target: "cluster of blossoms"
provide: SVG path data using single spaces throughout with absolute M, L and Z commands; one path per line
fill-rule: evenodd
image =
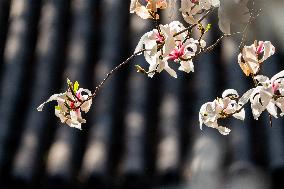
M 255 87 L 249 90 L 240 98 L 236 90 L 230 89 L 226 90 L 222 95 L 222 98 L 218 98 L 212 102 L 208 102 L 201 106 L 199 114 L 200 129 L 204 124 L 209 127 L 216 128 L 221 134 L 226 135 L 230 133 L 230 129 L 217 124 L 218 119 L 223 119 L 232 116 L 243 121 L 245 117 L 245 112 L 243 106 L 250 101 L 253 117 L 257 120 L 263 111 L 268 110 L 269 114 L 276 118 L 278 117 L 277 110 L 277 106 L 281 111 L 281 116 L 284 116 L 284 70 L 275 75 L 270 80 L 268 77 L 261 75 L 254 75 L 259 73 L 262 63 L 268 58 L 275 53 L 275 47 L 268 41 L 255 41 L 255 43 L 250 46 L 245 46 L 242 51 L 238 56 L 239 64 L 245 75 L 253 78 L 255 82 Z
M 152 78 L 155 73 L 159 73 L 164 70 L 168 72 L 172 76 L 176 78 L 177 76 L 176 72 L 169 66 L 169 61 L 173 61 L 179 65 L 179 70 L 183 71 L 187 73 L 194 71 L 194 67 L 192 59 L 196 54 L 199 48 L 203 48 L 206 46 L 206 42 L 203 40 L 196 40 L 192 38 L 189 38 L 187 34 L 183 33 L 179 35 L 174 35 L 177 33 L 184 30 L 185 28 L 181 22 L 174 21 L 169 24 L 159 26 L 159 30 L 155 29 L 151 31 L 144 34 L 141 38 L 135 50 L 135 54 L 143 49 L 147 49 L 144 53 L 145 58 L 149 65 L 148 76 Z
M 205 33 L 211 28 L 209 27 L 204 28 L 201 22 L 204 16 L 206 15 L 215 8 L 218 8 L 219 22 L 219 27 L 223 33 L 230 33 L 230 26 L 234 19 L 225 16 L 228 11 L 228 7 L 232 7 L 232 5 L 215 0 L 181 0 L 181 6 L 179 10 L 181 12 L 184 19 L 191 26 L 187 28 L 179 21 L 173 21 L 169 24 L 161 25 L 157 25 L 156 29 L 146 33 L 142 36 L 135 50 L 135 53 L 139 52 L 145 49 L 144 54 L 146 60 L 149 65 L 149 69 L 147 72 L 139 66 L 137 70 L 148 74 L 149 77 L 153 77 L 154 73 L 159 73 L 164 70 L 168 72 L 172 76 L 176 78 L 177 76 L 176 72 L 169 65 L 172 61 L 179 65 L 178 69 L 187 73 L 194 72 L 193 58 L 204 50 L 206 43 L 202 38 Z M 175 6 L 176 0 L 131 0 L 130 12 L 135 13 L 142 18 L 145 19 L 151 18 L 156 20 L 160 19 L 156 9 L 163 9 Z M 249 12 L 247 6 L 246 8 L 247 1 L 241 1 L 233 3 L 233 6 L 237 6 L 240 17 L 243 22 L 247 22 L 249 19 Z M 194 39 L 191 37 L 191 30 L 196 26 L 198 26 L 200 33 L 199 39 Z
M 82 118 L 81 114 L 81 110 L 82 111 L 86 113 L 88 112 L 90 108 L 92 103 L 91 92 L 87 89 L 79 88 L 79 84 L 77 81 L 73 84 L 68 80 L 67 79 L 68 89 L 66 92 L 52 95 L 48 100 L 40 105 L 37 109 L 38 111 L 42 111 L 43 108 L 46 103 L 53 101 L 57 101 L 58 105 L 56 106 L 55 107 L 55 115 L 59 118 L 62 123 L 65 123 L 71 127 L 78 128 L 76 129 L 81 129 L 81 125 L 82 123 L 86 123 L 86 120 Z
M 278 118 L 277 107 L 280 108 L 281 113 L 280 116 L 284 116 L 284 70 L 274 75 L 270 80 L 267 76 L 259 75 L 255 76 L 255 80 L 257 81 L 257 87 L 256 87 L 252 89 L 253 91 L 250 97 L 251 106 L 253 115 L 256 120 L 257 120 L 260 115 L 264 110 L 268 111 L 270 115 L 275 116 L 273 117 Z
M 103 85 L 110 75 L 115 72 L 137 55 L 143 54 L 147 63 L 149 64 L 149 68 L 146 72 L 140 65 L 136 65 L 137 71 L 144 73 L 151 77 L 164 70 L 173 77 L 177 78 L 177 72 L 172 68 L 174 64 L 178 65 L 178 70 L 189 73 L 194 71 L 193 59 L 203 52 L 207 52 L 213 48 L 220 41 L 219 39 L 212 45 L 206 48 L 206 43 L 203 39 L 204 34 L 209 31 L 211 25 L 203 26 L 202 22 L 214 9 L 218 9 L 219 29 L 223 32 L 223 36 L 229 36 L 231 31 L 231 25 L 237 23 L 251 23 L 252 15 L 247 7 L 248 0 L 180 0 L 180 11 L 184 20 L 189 26 L 185 27 L 181 22 L 177 21 L 162 25 L 158 23 L 159 17 L 158 10 L 169 8 L 174 8 L 177 0 L 131 0 L 130 7 L 130 13 L 135 13 L 140 17 L 144 19 L 151 19 L 155 20 L 156 28 L 144 34 L 141 38 L 132 56 L 109 72 L 105 78 L 97 87 L 93 94 L 87 89 L 79 88 L 78 82 L 72 83 L 67 79 L 68 90 L 63 93 L 53 95 L 45 102 L 38 107 L 38 111 L 42 111 L 45 104 L 51 101 L 57 101 L 58 105 L 55 108 L 55 115 L 64 123 L 76 128 L 81 129 L 81 124 L 87 121 L 81 117 L 81 111 L 87 113 L 92 103 L 92 99 Z M 242 47 L 241 52 L 238 57 L 238 64 L 246 76 L 250 76 L 254 81 L 255 86 L 240 96 L 236 90 L 230 89 L 224 91 L 222 97 L 206 103 L 202 105 L 199 114 L 200 129 L 202 129 L 203 124 L 209 127 L 217 129 L 221 134 L 225 135 L 229 134 L 230 128 L 218 125 L 218 120 L 227 118 L 231 116 L 240 120 L 245 120 L 245 112 L 244 105 L 250 102 L 253 116 L 256 121 L 263 111 L 267 110 L 270 115 L 276 118 L 278 117 L 278 108 L 281 111 L 280 116 L 284 116 L 284 70 L 275 75 L 270 79 L 267 77 L 259 74 L 262 63 L 275 53 L 275 47 L 268 41 L 255 41 L 252 45 Z M 196 40 L 192 36 L 192 29 L 198 29 L 200 35 Z M 246 28 L 242 33 L 244 38 Z
M 229 134 L 230 130 L 231 129 L 225 128 L 227 127 L 219 126 L 217 122 L 219 118 L 220 119 L 223 119 L 232 116 L 238 119 L 243 120 L 245 119 L 245 112 L 243 108 L 243 105 L 247 103 L 250 98 L 250 94 L 252 93 L 252 89 L 247 92 L 240 98 L 237 91 L 233 89 L 228 89 L 223 92 L 222 97 L 223 98 L 218 98 L 216 99 L 212 102 L 208 102 L 202 105 L 200 111 L 199 115 L 200 129 L 202 129 L 202 125 L 204 124 L 209 127 L 216 128 L 221 134 L 225 135 Z

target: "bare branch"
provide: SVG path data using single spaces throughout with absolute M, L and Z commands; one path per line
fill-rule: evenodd
M 110 71 L 97 87 L 96 87 L 94 92 L 91 97 L 92 97 L 92 98 L 96 96 L 98 92 L 103 86 L 110 76 L 121 68 L 125 65 L 131 61 L 129 60 L 131 60 L 138 55 L 148 50 L 144 49 L 142 50 L 141 50 L 133 54 L 129 57 L 123 62 Z

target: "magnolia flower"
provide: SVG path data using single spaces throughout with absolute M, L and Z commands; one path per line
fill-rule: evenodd
M 179 9 L 182 13 L 182 15 L 185 21 L 190 24 L 196 24 L 198 23 L 198 19 L 195 16 L 200 13 L 203 11 L 201 10 L 208 10 L 212 7 L 219 7 L 220 3 L 220 1 L 218 0 L 181 0 L 181 8 Z
M 151 77 L 157 72 L 161 73 L 161 71 L 165 70 L 172 76 L 176 78 L 177 77 L 176 73 L 173 69 L 168 66 L 168 62 L 165 58 L 172 50 L 175 46 L 175 39 L 173 36 L 180 25 L 181 29 L 183 29 L 184 28 L 182 24 L 176 21 L 172 22 L 172 23 L 164 25 L 160 25 L 160 28 L 161 32 L 156 29 L 155 29 L 143 35 L 138 43 L 137 48 L 136 46 L 135 53 L 136 53 L 140 51 L 144 48 L 148 50 L 144 52 L 144 55 L 146 60 L 149 64 L 148 76 Z
M 160 25 L 160 31 L 155 29 L 143 35 L 140 40 L 134 52 L 137 53 L 143 49 L 147 49 L 144 52 L 144 56 L 146 60 L 149 64 L 148 76 L 152 78 L 155 73 L 159 73 L 164 70 L 168 72 L 171 76 L 176 78 L 177 76 L 176 72 L 169 66 L 169 60 L 173 61 L 179 65 L 180 63 L 179 70 L 189 73 L 194 71 L 194 66 L 192 60 L 196 53 L 200 44 L 202 49 L 206 46 L 206 42 L 203 40 L 198 41 L 191 38 L 188 39 L 186 34 L 182 33 L 179 35 L 174 35 L 186 28 L 178 21 L 174 21 L 169 24 L 164 25 Z
M 227 135 L 229 134 L 231 130 L 225 127 L 221 126 L 219 126 L 217 122 L 220 117 L 219 112 L 217 112 L 216 106 L 216 102 L 208 102 L 204 104 L 201 107 L 199 114 L 200 129 L 202 130 L 202 125 L 204 124 L 209 127 L 217 129 L 222 135 Z
M 260 68 L 261 63 L 265 62 L 264 61 L 275 53 L 275 48 L 271 43 L 270 41 L 261 41 L 257 42 L 257 40 L 255 43 L 250 46 L 245 46 L 242 51 L 243 52 L 238 55 L 238 62 L 242 70 L 245 74 L 247 76 L 249 76 L 251 74 L 257 74 Z
M 59 118 L 62 123 L 65 123 L 71 127 L 75 127 L 76 128 L 81 129 L 81 123 L 86 123 L 86 120 L 82 118 L 81 114 L 81 110 L 82 111 L 86 113 L 88 112 L 92 103 L 92 99 L 89 97 L 92 95 L 90 91 L 86 89 L 80 88 L 78 88 L 79 86 L 78 82 L 75 82 L 74 86 L 73 86 L 63 93 L 57 94 L 52 95 L 48 100 L 40 105 L 37 109 L 38 111 L 42 111 L 45 104 L 52 101 L 57 101 L 57 106 L 55 106 L 55 115 Z M 68 85 L 70 86 L 71 83 L 68 79 Z
M 146 60 L 149 64 L 148 76 L 152 78 L 155 73 L 156 72 L 160 72 L 159 73 L 164 70 L 166 70 L 171 76 L 176 77 L 178 77 L 177 76 L 174 70 L 169 67 L 166 59 L 165 58 L 172 50 L 175 46 L 175 40 L 173 36 L 173 30 L 171 30 L 169 25 L 162 25 L 160 26 L 161 32 L 156 29 L 153 30 L 144 34 L 141 38 L 135 50 L 135 54 L 136 53 L 140 51 L 144 48 L 148 50 L 144 52 L 144 56 Z
M 153 15 L 150 15 L 154 12 L 155 14 L 157 11 L 157 9 L 163 9 L 167 8 L 167 1 L 165 0 L 131 0 L 130 7 L 130 13 L 135 13 L 139 16 L 144 19 L 153 18 Z M 154 19 L 158 19 L 160 15 L 156 14 L 156 18 Z M 146 4 L 145 6 L 142 4 Z M 141 2 L 143 3 L 140 3 Z
M 267 110 L 270 114 L 276 118 L 278 117 L 277 111 L 277 107 L 280 108 L 281 112 L 280 116 L 283 116 L 284 114 L 284 70 L 275 75 L 270 79 L 267 77 L 262 75 L 258 75 L 254 78 L 258 83 L 260 85 L 253 89 L 253 93 L 251 95 L 250 99 L 252 111 L 254 118 L 257 120 L 261 113 L 265 110 Z
M 218 14 L 219 22 L 218 24 L 220 29 L 223 33 L 230 34 L 231 30 L 231 24 L 234 23 L 246 23 L 249 21 L 250 17 L 249 10 L 247 6 L 248 0 L 220 0 L 220 6 L 218 10 Z
M 216 99 L 212 102 L 208 102 L 202 105 L 199 114 L 200 129 L 202 130 L 202 125 L 204 124 L 209 127 L 217 129 L 220 133 L 224 135 L 228 135 L 229 134 L 231 130 L 226 127 L 218 125 L 218 119 L 223 119 L 228 117 L 231 116 L 235 117 L 236 119 L 243 120 L 245 119 L 245 112 L 243 108 L 244 104 L 248 102 L 250 95 L 252 91 L 251 90 L 247 92 L 240 98 L 236 90 L 232 89 L 228 89 L 223 92 L 222 97 L 223 98 L 218 98 Z

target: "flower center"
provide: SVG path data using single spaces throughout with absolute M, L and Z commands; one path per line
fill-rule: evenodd
M 260 42 L 260 43 L 257 48 L 257 54 L 260 54 L 264 52 L 264 42 Z
M 69 103 L 70 108 L 74 110 L 74 108 L 77 113 L 79 112 L 79 108 L 77 107 L 75 107 L 75 103 L 78 102 L 78 99 L 81 99 L 81 92 L 78 91 L 76 94 L 77 99 L 76 97 L 74 101 L 70 101 L 70 105 Z
M 165 41 L 165 40 L 164 36 L 159 33 L 157 33 L 155 37 L 156 41 L 159 43 L 161 43 Z
M 279 87 L 279 83 L 274 81 L 272 83 L 272 89 L 274 93 L 274 94 L 278 91 Z
M 180 41 L 179 43 L 175 49 L 169 54 L 169 60 L 172 60 L 176 62 L 179 61 L 180 58 L 185 55 L 185 47 Z

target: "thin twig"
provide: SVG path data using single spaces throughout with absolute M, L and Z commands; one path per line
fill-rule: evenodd
M 89 98 L 94 98 L 97 94 L 98 92 L 103 86 L 110 76 L 121 68 L 125 65 L 131 61 L 129 60 L 131 60 L 138 55 L 148 50 L 146 49 L 142 49 L 144 50 L 141 50 L 133 54 L 129 57 L 123 62 L 114 68 L 109 72 L 108 72 L 106 76 L 101 82 L 95 89 L 95 90 L 91 96 L 85 101 L 90 100 Z
M 269 112 L 269 119 L 270 127 L 274 126 L 273 125 L 272 118 L 272 116 Z
M 223 38 L 228 37 L 235 35 L 241 34 L 244 32 L 234 32 L 236 33 L 228 34 L 224 34 L 219 38 L 217 39 L 215 43 L 211 45 L 202 52 L 208 52 L 212 50 L 220 43 Z
M 250 18 L 244 29 L 242 33 L 243 33 L 241 42 L 238 48 L 239 48 L 240 52 L 241 52 L 245 44 L 247 36 L 248 29 L 250 25 L 252 22 L 252 17 L 250 17 Z
M 196 55 L 188 59 L 184 59 L 184 61 L 189 61 L 203 53 L 212 51 L 221 41 L 223 38 L 239 34 L 241 34 L 244 32 L 234 32 L 236 33 L 228 34 L 224 34 L 220 37 L 211 45 L 206 48 L 202 49 L 202 50 L 195 54 Z
M 187 31 L 191 31 L 192 29 L 198 25 L 199 24 L 194 24 L 188 27 L 173 35 L 173 37 L 175 37 Z M 202 22 L 207 16 L 213 12 L 214 8 L 211 9 L 206 12 L 207 13 L 203 15 L 198 21 L 198 23 Z
M 255 15 L 253 14 L 254 8 L 254 0 L 253 2 L 253 6 L 252 11 L 251 11 L 249 20 L 245 27 L 243 31 L 242 39 L 240 45 L 239 44 L 239 49 L 241 52 L 245 44 L 247 38 L 247 34 L 249 27 L 256 18 L 260 15 L 261 9 L 258 10 L 255 14 Z

